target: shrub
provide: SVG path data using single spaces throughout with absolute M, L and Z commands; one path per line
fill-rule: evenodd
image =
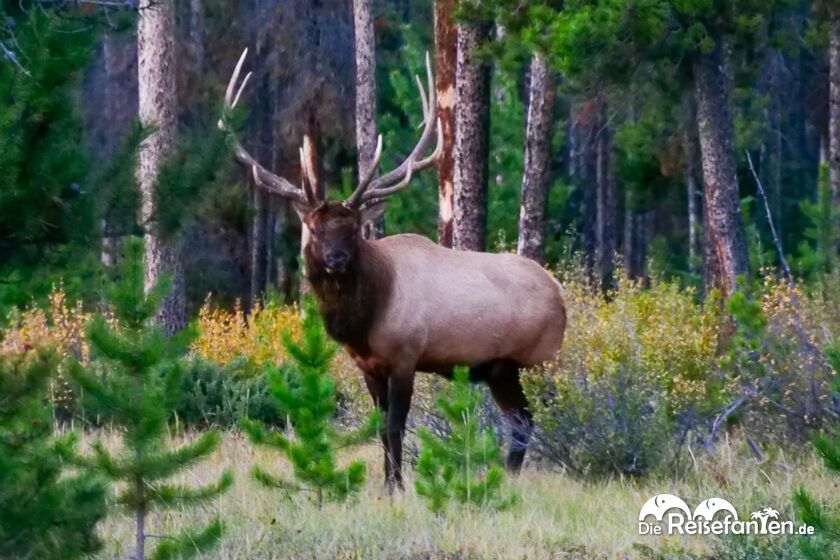
M 65 374 L 62 360 L 69 358 L 85 364 L 89 361 L 89 347 L 85 335 L 85 329 L 93 314 L 85 312 L 80 301 L 70 304 L 67 300 L 62 283 L 53 286 L 48 298 L 49 306 L 42 308 L 35 304 L 23 311 L 13 310 L 7 317 L 8 326 L 0 343 L 0 355 L 12 356 L 25 354 L 30 351 L 48 348 L 60 359 L 55 375 L 50 380 L 49 394 L 58 418 L 65 419 L 73 415 L 77 407 L 77 393 L 72 382 Z
M 85 363 L 89 356 L 89 349 L 85 336 L 85 328 L 92 315 L 83 311 L 80 300 L 72 305 L 68 303 L 62 284 L 54 285 L 48 299 L 49 305 L 46 309 L 35 305 L 23 311 L 13 310 L 7 317 L 8 327 L 0 344 L 0 354 L 12 355 L 25 353 L 28 349 L 45 348 L 52 348 L 61 358 L 72 357 Z
M 624 278 L 618 280 L 616 288 L 605 295 L 591 288 L 577 277 L 564 283 L 569 322 L 563 349 L 557 359 L 542 367 L 523 372 L 523 383 L 538 429 L 536 448 L 548 458 L 580 472 L 642 474 L 656 469 L 668 455 L 665 451 L 683 437 L 699 416 L 716 408 L 722 400 L 720 377 L 716 368 L 721 318 L 714 304 L 698 305 L 693 290 L 683 290 L 677 284 L 653 278 L 648 290 L 641 283 Z
M 261 371 L 267 362 L 278 366 L 289 356 L 283 344 L 281 334 L 289 331 L 295 340 L 300 337 L 299 325 L 300 313 L 297 307 L 282 305 L 272 300 L 263 305 L 258 303 L 250 313 L 246 314 L 238 302 L 232 312 L 218 308 L 214 308 L 208 298 L 200 310 L 198 318 L 199 335 L 192 345 L 193 353 L 218 364 L 225 365 L 235 360 L 244 360 L 243 367 L 238 370 L 246 374 L 254 374 Z
M 246 377 L 236 374 L 237 366 L 235 361 L 224 367 L 199 357 L 193 357 L 186 363 L 186 369 L 182 382 L 182 397 L 175 410 L 177 421 L 190 426 L 204 428 L 208 427 L 227 428 L 237 427 L 243 418 L 249 417 L 271 425 L 279 425 L 282 420 L 279 415 L 266 380 L 260 376 Z
M 745 292 L 736 293 L 727 303 L 727 309 L 734 319 L 737 327 L 728 353 L 722 361 L 722 369 L 727 375 L 727 389 L 735 403 L 741 403 L 733 417 L 751 437 L 775 443 L 800 442 L 810 437 L 810 431 L 836 419 L 830 384 L 834 373 L 826 360 L 825 349 L 834 335 L 829 317 L 835 313 L 837 303 L 824 299 L 811 299 L 802 288 L 767 274 L 751 299 Z
M 840 515 L 835 508 L 827 508 L 815 501 L 804 488 L 799 487 L 795 495 L 795 500 L 805 523 L 814 527 L 816 531 L 814 538 L 803 539 L 800 544 L 804 554 L 808 559 L 819 560 L 834 558 L 840 553 Z M 835 428 L 831 434 L 821 434 L 814 438 L 814 445 L 828 470 L 836 474 L 840 473 L 840 432 Z M 828 350 L 829 359 L 835 372 L 840 372 L 840 345 Z M 840 391 L 840 379 L 834 378 L 835 390 Z

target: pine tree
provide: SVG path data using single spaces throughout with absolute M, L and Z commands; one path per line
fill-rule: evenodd
M 803 539 L 800 544 L 805 557 L 811 560 L 828 560 L 840 557 L 840 516 L 835 511 L 829 512 L 812 498 L 804 488 L 800 487 L 795 494 L 795 501 L 799 509 L 803 522 L 815 528 L 815 536 Z M 840 475 L 840 433 L 836 432 L 831 435 L 818 435 L 814 440 L 814 445 L 818 453 L 822 458 L 828 470 Z M 840 374 L 840 344 L 827 351 L 828 358 L 835 372 Z M 835 390 L 840 391 L 840 378 L 835 378 Z
M 378 415 L 372 415 L 366 425 L 355 433 L 339 434 L 333 425 L 336 412 L 335 384 L 328 370 L 337 350 L 336 345 L 328 340 L 314 299 L 308 296 L 304 300 L 301 342 L 296 344 L 287 332 L 283 336 L 283 343 L 291 359 L 279 366 L 268 369 L 268 378 L 281 416 L 287 417 L 292 436 L 272 430 L 259 422 L 248 419 L 243 421 L 243 427 L 252 443 L 280 450 L 291 463 L 296 481 L 289 481 L 270 473 L 256 465 L 253 470 L 254 477 L 265 486 L 292 491 L 310 491 L 316 496 L 319 506 L 325 500 L 342 501 L 359 490 L 365 481 L 366 465 L 361 461 L 354 461 L 343 469 L 337 468 L 336 451 L 361 443 L 371 437 L 378 431 L 380 420 Z
M 72 434 L 54 438 L 51 429 L 51 414 L 49 408 L 44 406 L 48 393 L 48 383 L 56 368 L 55 357 L 44 351 L 27 355 L 0 358 L 0 558 L 36 558 L 45 560 L 74 559 L 95 551 L 100 547 L 94 531 L 97 522 L 104 517 L 106 510 L 104 485 L 89 473 L 68 475 L 63 457 L 73 448 L 74 438 Z
M 85 179 L 89 168 L 87 151 L 83 141 L 83 115 L 78 105 L 76 92 L 83 70 L 89 62 L 96 34 L 95 25 L 28 2 L 1 0 L 0 19 L 3 23 L 0 60 L 0 218 L 0 315 L 6 316 L 6 306 L 24 306 L 34 298 L 47 297 L 57 272 L 73 271 L 72 276 L 81 279 L 95 270 L 95 259 L 84 258 L 86 245 L 97 235 L 97 220 L 92 217 L 97 194 L 86 188 Z M 76 292 L 77 286 L 68 282 L 65 287 Z M 78 286 L 82 291 L 85 282 L 79 281 Z
M 837 218 L 838 210 L 834 208 L 829 183 L 829 166 L 823 162 L 820 166 L 817 188 L 817 200 L 813 202 L 806 200 L 801 203 L 801 211 L 811 224 L 804 232 L 805 239 L 800 244 L 800 255 L 799 264 L 804 273 L 821 273 L 830 272 L 834 269 L 837 259 L 836 241 L 840 236 L 840 229 L 837 225 Z
M 468 369 L 457 367 L 453 383 L 447 395 L 440 397 L 437 402 L 439 410 L 450 425 L 450 435 L 445 439 L 424 428 L 419 431 L 421 447 L 416 469 L 417 475 L 415 486 L 419 495 L 427 500 L 430 509 L 439 513 L 453 500 L 483 508 L 502 509 L 511 505 L 516 499 L 515 494 L 505 488 L 505 479 L 498 442 L 493 432 L 481 426 L 478 414 L 483 398 L 480 391 L 470 385 Z
M 94 443 L 92 456 L 79 458 L 80 462 L 99 471 L 114 484 L 120 484 L 115 501 L 134 514 L 136 521 L 136 560 L 145 559 L 146 517 L 153 510 L 189 507 L 216 497 L 232 484 L 232 475 L 226 471 L 215 484 L 199 488 L 170 484 L 166 480 L 205 458 L 219 447 L 218 432 L 208 431 L 195 442 L 173 449 L 167 442 L 168 422 L 181 397 L 184 368 L 182 360 L 188 337 L 183 334 L 169 338 L 153 320 L 161 300 L 169 291 L 169 282 L 161 279 L 145 294 L 144 289 L 143 242 L 133 239 L 126 242 L 119 277 L 107 291 L 108 301 L 114 316 L 113 321 L 101 315 L 92 321 L 87 332 L 92 358 L 88 369 L 76 364 L 72 369 L 73 377 L 99 408 L 98 412 L 121 433 L 121 448 L 115 452 L 108 450 L 102 442 Z M 219 540 L 222 530 L 221 522 L 213 521 L 204 529 L 190 530 L 162 542 L 155 551 L 154 558 L 184 557 L 211 547 Z

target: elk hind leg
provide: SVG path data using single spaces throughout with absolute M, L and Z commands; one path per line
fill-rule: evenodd
M 486 378 L 487 384 L 495 401 L 507 417 L 511 432 L 511 442 L 506 464 L 509 471 L 516 473 L 520 471 L 533 428 L 532 417 L 520 380 L 519 364 L 512 360 L 497 360 L 492 362 L 492 366 Z

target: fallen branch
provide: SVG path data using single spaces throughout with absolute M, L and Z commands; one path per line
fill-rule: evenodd
M 705 444 L 707 451 L 711 452 L 714 438 L 720 428 L 726 420 L 746 402 L 747 398 L 742 396 L 726 407 L 723 410 L 714 420 L 709 436 L 706 441 Z

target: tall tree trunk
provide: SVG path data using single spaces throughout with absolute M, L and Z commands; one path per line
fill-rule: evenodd
M 250 295 L 248 309 L 252 309 L 264 296 L 267 288 L 267 262 L 266 258 L 268 241 L 268 232 L 267 223 L 271 201 L 269 195 L 251 181 L 251 195 L 252 213 L 250 225 L 248 249 L 250 253 Z
M 250 296 L 248 308 L 250 309 L 265 296 L 269 283 L 269 273 L 268 248 L 272 241 L 269 227 L 272 211 L 272 196 L 254 183 L 252 174 L 248 173 L 251 199 L 251 215 L 248 235 Z M 259 161 L 271 163 L 274 132 L 273 112 L 275 91 L 272 87 L 275 72 L 263 71 L 252 77 L 259 84 L 254 87 L 255 99 L 249 125 L 249 136 L 254 139 L 254 152 Z M 256 22 L 255 27 L 253 50 L 257 68 L 271 68 L 271 50 L 273 46 L 270 22 L 270 2 L 263 0 L 254 0 L 244 6 L 244 18 L 248 21 Z
M 784 222 L 782 210 L 782 188 L 783 178 L 782 173 L 784 156 L 783 141 L 785 122 L 785 112 L 790 113 L 793 100 L 787 98 L 795 87 L 786 64 L 785 56 L 780 49 L 769 49 L 759 71 L 758 89 L 761 94 L 767 97 L 768 103 L 764 110 L 764 118 L 766 130 L 760 149 L 758 169 L 768 196 L 768 203 L 775 228 L 781 239 Z
M 104 91 L 104 98 L 101 103 L 92 102 L 99 110 L 99 126 L 91 127 L 95 135 L 96 128 L 101 128 L 101 141 L 93 150 L 104 160 L 112 155 L 128 125 L 137 116 L 137 68 L 137 40 L 133 30 L 120 31 L 110 31 L 105 34 L 103 40 L 103 55 L 104 87 L 100 86 L 99 91 Z M 102 241 L 101 262 L 106 265 L 115 264 L 122 250 L 122 237 L 128 233 L 129 224 L 116 222 L 111 216 L 105 216 L 102 225 Z
M 655 211 L 638 209 L 633 207 L 634 205 L 632 193 L 628 192 L 626 196 L 622 255 L 625 275 L 631 279 L 643 279 L 647 277 L 646 271 L 647 249 L 650 242 L 653 239 Z
M 832 7 L 830 15 L 830 88 L 829 111 L 830 161 L 830 181 L 833 203 L 835 208 L 840 207 L 840 8 Z
M 443 151 L 437 165 L 439 190 L 438 243 L 446 247 L 452 247 L 453 239 L 454 174 L 455 166 L 456 122 L 455 113 L 457 46 L 457 28 L 454 15 L 457 0 L 434 0 L 435 70 L 435 82 L 439 118 L 443 133 Z
M 580 204 L 581 210 L 581 247 L 585 267 L 590 274 L 594 271 L 597 259 L 597 139 L 599 128 L 595 101 L 588 101 L 574 108 L 571 118 L 572 123 L 570 134 L 571 155 L 570 172 L 576 185 L 582 194 Z
M 611 138 L 607 123 L 606 105 L 602 103 L 599 111 L 596 164 L 596 183 L 597 187 L 596 204 L 596 259 L 601 285 L 604 289 L 609 288 L 612 282 L 612 277 L 617 238 L 616 231 L 616 186 L 613 176 L 612 161 Z
M 728 80 L 724 67 L 723 45 L 719 39 L 711 53 L 699 55 L 693 67 L 696 95 L 697 120 L 703 172 L 705 214 L 707 234 L 705 238 L 711 267 L 707 276 L 707 288 L 718 287 L 725 297 L 737 291 L 737 279 L 748 272 L 748 257 L 741 215 L 739 193 L 734 156 L 734 130 L 732 116 L 729 105 Z
M 355 63 L 356 67 L 355 86 L 355 114 L 358 176 L 362 177 L 368 173 L 373 162 L 377 142 L 376 121 L 375 41 L 371 0 L 353 0 L 355 39 Z M 384 219 L 378 222 L 363 224 L 363 232 L 366 239 L 377 239 L 384 236 Z
M 686 134 L 685 146 L 686 156 L 685 171 L 688 223 L 689 247 L 689 272 L 695 275 L 698 271 L 698 266 L 700 258 L 700 223 L 698 211 L 698 195 L 696 175 L 696 145 L 694 137 L 690 134 Z
M 190 0 L 189 41 L 189 46 L 190 56 L 192 60 L 193 69 L 199 76 L 203 76 L 205 63 L 205 37 L 206 25 L 204 5 L 204 0 Z
M 174 148 L 177 119 L 176 75 L 175 60 L 175 23 L 174 0 L 142 0 L 138 24 L 138 79 L 139 119 L 145 125 L 155 127 L 155 132 L 144 142 L 139 155 L 138 177 L 142 196 L 141 221 L 147 225 L 146 244 L 146 286 L 151 287 L 161 275 L 168 275 L 172 282 L 172 290 L 163 301 L 158 317 L 164 329 L 170 333 L 186 326 L 186 303 L 184 274 L 179 244 L 171 240 L 165 240 L 158 236 L 153 221 L 155 200 L 154 195 L 160 167 Z
M 453 244 L 455 248 L 465 250 L 484 251 L 486 242 L 488 177 L 490 72 L 490 66 L 479 59 L 478 48 L 488 36 L 493 26 L 483 23 L 465 23 L 458 26 L 458 44 L 456 76 L 456 140 L 455 155 Z
M 542 55 L 535 53 L 532 57 L 530 72 L 530 90 L 526 130 L 523 181 L 517 253 L 544 264 L 545 224 L 545 216 L 548 194 L 548 180 L 551 151 L 551 127 L 556 93 L 553 73 Z

